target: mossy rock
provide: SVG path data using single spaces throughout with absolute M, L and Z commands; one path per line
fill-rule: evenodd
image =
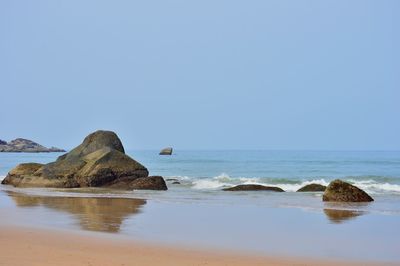
M 326 190 L 326 186 L 318 184 L 312 183 L 314 184 L 309 184 L 304 186 L 301 188 L 296 191 L 298 192 L 324 192 Z
M 355 186 L 338 179 L 331 182 L 328 186 L 324 193 L 323 197 L 323 201 L 344 202 L 370 202 L 374 199 L 364 191 Z
M 136 184 L 136 179 L 142 178 L 137 189 L 141 187 L 147 187 L 144 189 L 167 189 L 164 180 L 155 182 L 153 178 L 148 178 L 148 170 L 138 162 L 126 155 L 121 141 L 114 132 L 101 130 L 88 135 L 81 144 L 69 152 L 61 156 L 54 162 L 43 165 L 37 164 L 22 164 L 11 170 L 2 183 L 16 186 L 33 187 L 52 187 L 63 188 L 86 187 L 107 187 L 112 186 L 120 188 L 131 189 L 136 186 L 132 182 Z M 147 181 L 147 185 L 143 184 Z

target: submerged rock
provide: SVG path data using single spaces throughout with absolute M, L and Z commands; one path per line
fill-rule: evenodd
M 280 192 L 284 192 L 284 190 L 278 187 L 266 186 L 254 184 L 242 184 L 244 185 L 239 185 L 232 187 L 228 188 L 224 188 L 223 191 L 269 191 Z
M 49 148 L 47 148 L 33 141 L 26 139 L 20 138 L 16 138 L 18 139 L 13 140 L 8 143 L 4 141 L 0 140 L 0 152 L 34 152 L 32 153 L 39 152 L 65 152 L 65 150 L 53 147 Z
M 172 147 L 168 147 L 163 149 L 162 149 L 159 154 L 160 155 L 172 155 L 173 149 Z
M 69 152 L 61 156 L 54 162 L 43 165 L 33 164 L 22 164 L 11 170 L 2 183 L 20 187 L 57 187 L 62 188 L 85 187 L 112 187 L 126 189 L 167 189 L 164 180 L 160 177 L 148 177 L 148 170 L 142 165 L 130 157 L 126 155 L 122 144 L 116 133 L 109 131 L 96 131 L 85 138 L 82 144 L 81 144 Z
M 182 184 L 178 181 L 175 181 L 171 184 L 177 184 L 175 185 L 180 184 Z
M 347 202 L 369 202 L 374 199 L 365 192 L 357 187 L 338 179 L 331 182 L 328 186 L 324 193 L 323 197 L 323 201 Z
M 178 181 L 178 179 L 174 178 L 170 178 L 166 179 L 166 181 Z
M 326 187 L 326 186 L 318 184 L 316 184 L 312 183 L 314 184 L 309 184 L 304 186 L 301 188 L 296 191 L 298 192 L 321 192 L 325 191 Z

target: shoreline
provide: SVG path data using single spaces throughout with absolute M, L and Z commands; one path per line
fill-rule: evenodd
M 183 152 L 165 160 L 150 152 L 128 154 L 149 166 L 153 172 L 165 177 L 177 178 L 178 184 L 167 181 L 168 191 L 138 190 L 123 191 L 105 188 L 62 189 L 46 188 L 17 188 L 9 186 L 0 186 L 0 236 L 1 242 L 0 265 L 45 265 L 49 259 L 49 265 L 239 265 L 397 265 L 400 259 L 396 229 L 400 221 L 399 181 L 396 161 L 400 154 L 372 154 L 300 153 L 301 161 L 298 153 L 243 152 L 217 153 L 208 151 L 200 155 L 196 152 Z M 326 184 L 335 175 L 341 176 L 373 195 L 375 201 L 370 203 L 341 203 L 323 202 L 321 192 L 297 193 L 297 188 L 308 183 Z M 0 172 L 4 175 L 19 163 L 34 161 L 43 164 L 56 160 L 55 154 L 0 154 Z M 224 192 L 222 188 L 245 183 L 258 183 L 264 185 L 281 187 L 288 193 L 256 192 L 246 191 L 234 193 Z M 343 160 L 353 162 L 341 168 Z M 332 172 L 332 166 L 339 171 Z M 183 175 L 176 176 L 176 171 Z
M 142 244 L 149 243 L 150 247 L 169 247 L 182 253 L 182 246 L 184 250 L 228 252 L 227 254 L 245 254 L 250 257 L 264 255 L 277 257 L 281 259 L 294 258 L 298 261 L 316 260 L 326 262 L 332 260 L 351 262 L 372 262 L 399 263 L 397 238 L 392 229 L 398 224 L 400 216 L 396 215 L 383 215 L 379 213 L 370 213 L 367 205 L 365 210 L 357 209 L 326 209 L 327 205 L 322 203 L 317 196 L 294 193 L 288 198 L 279 193 L 262 195 L 254 194 L 253 198 L 247 194 L 230 196 L 226 198 L 219 195 L 212 195 L 208 198 L 190 197 L 196 200 L 179 200 L 175 198 L 150 197 L 146 199 L 118 197 L 113 198 L 107 193 L 86 193 L 82 195 L 55 192 L 41 194 L 42 190 L 27 194 L 4 190 L 0 190 L 0 228 L 9 228 L 15 231 L 51 232 L 78 236 L 101 237 L 110 241 L 128 240 L 129 244 L 138 242 Z M 288 203 L 306 199 L 303 205 L 318 207 L 319 209 L 305 209 Z M 19 243 L 25 243 L 26 239 L 20 238 Z M 101 248 L 108 250 L 108 246 Z M 10 235 L 9 239 L 15 238 Z
M 101 266 L 122 265 L 157 265 L 174 266 L 201 265 L 216 266 L 227 265 L 238 266 L 253 265 L 306 266 L 361 265 L 396 265 L 388 263 L 326 260 L 307 258 L 260 256 L 213 250 L 190 249 L 177 246 L 167 246 L 150 244 L 128 239 L 124 239 L 98 234 L 84 234 L 77 232 L 67 232 L 59 230 L 30 228 L 18 226 L 3 226 L 0 230 L 0 265 L 15 266 L 29 265 L 34 266 L 58 265 L 63 266 L 97 265 Z

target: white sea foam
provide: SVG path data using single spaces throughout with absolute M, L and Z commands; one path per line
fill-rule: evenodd
M 192 182 L 193 185 L 192 188 L 197 189 L 215 189 L 223 187 L 228 186 L 231 184 L 229 183 L 224 183 L 217 180 L 204 179 L 200 179 Z
M 314 180 L 306 181 L 298 183 L 278 183 L 266 182 L 261 178 L 256 177 L 252 178 L 246 177 L 241 177 L 233 178 L 226 174 L 227 173 L 223 173 L 219 175 L 212 178 L 208 178 L 198 179 L 192 178 L 192 189 L 217 189 L 219 188 L 242 184 L 256 184 L 268 186 L 277 186 L 281 188 L 286 191 L 296 191 L 303 186 L 313 183 L 317 183 L 323 185 L 328 185 L 328 182 L 323 179 Z
M 373 194 L 374 193 L 394 192 L 400 193 L 400 185 L 395 184 L 383 183 L 369 182 L 371 183 L 359 182 L 355 182 L 354 185 L 368 192 Z
M 175 175 L 173 176 L 167 176 L 165 177 L 166 179 L 171 178 L 181 180 L 179 181 L 191 180 L 192 178 L 188 176 L 179 176 Z
M 316 180 L 304 181 L 300 183 L 279 183 L 263 182 L 259 182 L 251 180 L 245 182 L 242 184 L 257 184 L 267 186 L 272 186 L 279 187 L 286 191 L 290 192 L 294 192 L 301 188 L 302 187 L 309 184 L 316 183 L 314 184 L 328 185 L 328 181 L 327 183 L 324 179 L 320 179 Z
M 232 179 L 228 174 L 224 173 L 221 174 L 213 178 L 214 179 L 220 181 L 231 181 Z
M 267 186 L 274 186 L 279 187 L 288 192 L 294 192 L 302 187 L 313 183 L 328 186 L 330 181 L 323 178 L 302 181 L 288 180 L 287 181 L 278 179 L 275 182 L 273 178 L 247 177 L 231 177 L 225 173 L 211 178 L 193 178 L 189 177 L 181 178 L 179 179 L 189 181 L 193 189 L 199 189 L 204 190 L 211 189 L 217 189 L 242 184 L 255 184 Z M 372 194 L 381 193 L 400 193 L 400 185 L 397 184 L 383 183 L 373 180 L 362 180 L 348 179 L 342 179 Z

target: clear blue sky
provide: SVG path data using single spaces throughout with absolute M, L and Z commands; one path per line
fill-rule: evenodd
M 261 1 L 185 1 L 101 1 L 97 0 L 31 1 L 0 0 L 0 139 L 29 138 L 44 144 L 70 148 L 80 143 L 85 135 L 97 129 L 110 129 L 118 133 L 128 149 L 156 149 L 170 145 L 180 149 L 301 149 L 400 150 L 400 1 L 369 1 L 365 0 L 319 1 L 291 0 Z

